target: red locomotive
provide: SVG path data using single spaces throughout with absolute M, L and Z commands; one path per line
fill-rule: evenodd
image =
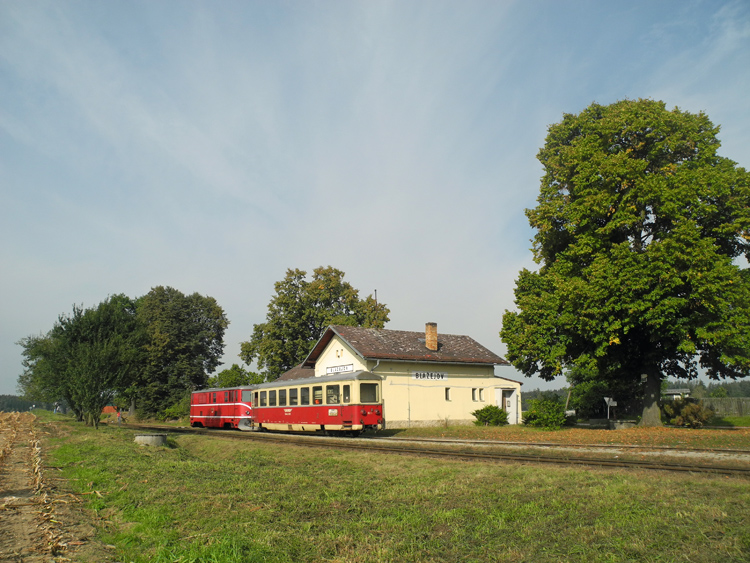
M 351 373 L 275 382 L 234 388 L 208 389 L 192 393 L 190 421 L 192 427 L 238 428 L 242 430 L 266 430 L 296 432 L 320 432 L 339 435 L 357 435 L 367 429 L 381 429 L 385 427 L 381 389 L 381 378 L 369 372 L 359 371 Z

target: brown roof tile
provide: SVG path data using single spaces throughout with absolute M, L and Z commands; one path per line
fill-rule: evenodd
M 383 359 L 459 363 L 508 365 L 507 361 L 492 352 L 468 336 L 444 334 L 438 334 L 438 351 L 426 349 L 424 332 L 403 331 L 334 325 L 328 328 L 302 365 L 312 366 L 317 358 L 336 333 L 365 359 Z
M 307 378 L 314 377 L 314 368 L 304 366 L 301 364 L 296 366 L 284 373 L 277 379 L 282 381 L 289 380 L 302 379 Z

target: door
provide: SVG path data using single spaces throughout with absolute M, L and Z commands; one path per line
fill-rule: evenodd
M 498 407 L 507 412 L 508 416 L 508 424 L 518 424 L 519 420 L 518 411 L 518 403 L 517 390 L 513 389 L 495 389 L 495 402 Z

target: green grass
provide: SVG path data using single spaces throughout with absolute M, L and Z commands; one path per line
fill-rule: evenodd
M 713 426 L 744 427 L 750 427 L 750 416 L 725 416 L 721 417 L 715 416 L 706 425 Z
M 133 443 L 133 431 L 112 427 L 95 431 L 66 421 L 70 434 L 54 440 L 51 463 L 61 468 L 78 492 L 98 491 L 104 496 L 86 495 L 101 524 L 101 540 L 117 547 L 117 560 L 138 562 L 246 562 L 331 561 L 335 562 L 564 561 L 727 562 L 750 561 L 750 487 L 748 481 L 735 478 L 440 461 L 406 457 L 220 440 L 210 436 L 179 436 L 171 439 L 169 448 L 142 447 Z

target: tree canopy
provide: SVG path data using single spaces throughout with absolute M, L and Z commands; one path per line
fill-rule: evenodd
M 255 324 L 251 340 L 241 343 L 240 358 L 249 365 L 255 359 L 267 380 L 274 380 L 286 371 L 299 364 L 309 353 L 326 328 L 333 324 L 374 328 L 382 328 L 388 320 L 389 309 L 370 295 L 364 299 L 359 299 L 359 291 L 343 280 L 345 273 L 329 266 L 316 268 L 309 282 L 306 277 L 308 272 L 297 269 L 288 269 L 284 279 L 274 284 L 276 293 L 269 303 L 265 323 Z
M 197 293 L 186 295 L 171 287 L 156 286 L 138 301 L 138 317 L 145 329 L 147 336 L 143 377 L 137 386 L 138 406 L 145 414 L 158 414 L 177 403 L 192 390 L 206 386 L 209 375 L 219 366 L 224 347 L 223 336 L 229 323 L 223 310 L 213 297 L 203 296 Z
M 695 378 L 700 367 L 712 379 L 750 375 L 750 273 L 746 265 L 750 254 L 750 174 L 734 162 L 717 154 L 720 145 L 716 128 L 705 114 L 666 109 L 663 101 L 627 100 L 604 106 L 595 103 L 577 115 L 566 114 L 560 123 L 550 126 L 545 144 L 537 156 L 545 169 L 536 207 L 526 212 L 534 230 L 533 250 L 539 271 L 521 270 L 515 288 L 516 311 L 505 311 L 501 336 L 508 349 L 507 358 L 528 377 L 535 374 L 548 381 L 565 373 L 572 382 L 603 381 L 613 386 L 641 386 L 644 394 L 643 424 L 659 424 L 658 398 L 662 377 Z

